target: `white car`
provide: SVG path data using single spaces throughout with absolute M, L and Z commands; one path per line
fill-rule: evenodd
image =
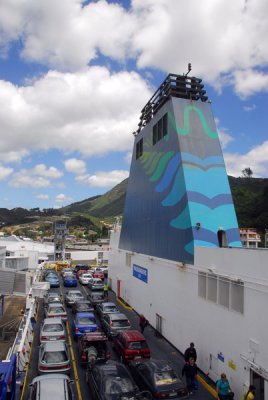
M 50 341 L 65 341 L 67 338 L 64 324 L 61 318 L 53 317 L 55 318 L 46 318 L 44 319 L 40 329 L 40 343 L 42 343 Z
M 88 273 L 84 273 L 80 275 L 79 278 L 79 282 L 83 285 L 87 285 L 89 281 L 93 278 L 92 274 Z

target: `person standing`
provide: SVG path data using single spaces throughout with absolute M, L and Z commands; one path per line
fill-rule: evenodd
M 140 314 L 139 323 L 140 328 L 141 332 L 142 333 L 143 333 L 145 328 L 148 324 L 148 322 L 143 314 Z
M 193 390 L 197 390 L 198 388 L 197 373 L 197 366 L 195 362 L 194 358 L 190 358 L 188 362 L 186 362 L 182 370 L 182 376 L 184 376 L 185 374 L 187 386 L 189 394 L 193 394 Z
M 193 342 L 191 342 L 189 347 L 185 350 L 184 356 L 185 362 L 189 362 L 190 358 L 193 358 L 196 363 L 197 357 L 197 353 Z
M 230 386 L 230 385 L 225 373 L 223 373 L 222 372 L 221 377 L 216 383 L 216 390 L 218 394 L 219 399 L 222 400 L 232 400 L 234 396 L 234 394 L 231 389 Z
M 109 288 L 107 282 L 105 282 L 104 285 L 104 297 L 107 298 L 108 298 Z
M 250 385 L 248 390 L 246 392 L 243 397 L 243 400 L 253 400 L 255 399 L 255 395 L 256 387 L 254 385 Z

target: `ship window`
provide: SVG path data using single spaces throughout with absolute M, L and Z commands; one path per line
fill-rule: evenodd
M 207 291 L 207 299 L 214 302 L 217 302 L 217 277 L 213 274 L 208 274 Z
M 167 112 L 153 127 L 153 146 L 165 136 L 167 135 L 168 131 L 168 125 Z
M 243 282 L 237 282 L 231 281 L 231 309 L 238 312 L 243 313 L 244 311 L 244 287 Z
M 206 298 L 206 274 L 201 272 L 198 272 L 198 295 L 201 297 Z
M 206 273 L 199 271 L 198 274 L 198 296 L 202 298 L 213 302 L 225 307 L 229 310 L 235 311 L 244 314 L 244 283 L 239 280 L 232 280 L 228 278 L 219 275 Z
M 220 277 L 219 276 L 218 297 L 218 303 L 223 306 L 229 308 L 229 297 L 230 291 L 229 289 L 230 285 L 230 281 L 228 278 Z
M 139 140 L 136 144 L 136 159 L 140 158 L 142 156 L 143 152 L 143 138 Z
M 65 253 L 65 259 L 70 260 L 71 258 L 71 253 Z

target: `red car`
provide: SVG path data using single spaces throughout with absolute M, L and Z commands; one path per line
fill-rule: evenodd
M 95 347 L 98 353 L 97 360 L 95 361 L 104 361 L 104 362 L 110 359 L 110 353 L 107 349 L 107 344 L 108 340 L 107 336 L 102 333 L 103 332 L 98 332 L 84 333 L 82 336 L 78 337 L 78 351 L 81 365 L 86 365 L 88 361 L 87 349 L 88 349 L 93 346 Z
M 97 271 L 95 270 L 92 275 L 93 275 L 94 278 L 101 278 L 99 279 L 104 280 L 104 273 L 100 271 Z
M 131 361 L 139 359 L 150 358 L 150 350 L 147 343 L 145 338 L 139 331 L 133 330 L 129 330 L 127 331 L 121 332 L 116 336 L 114 338 L 114 342 L 115 348 L 123 362 L 128 363 Z

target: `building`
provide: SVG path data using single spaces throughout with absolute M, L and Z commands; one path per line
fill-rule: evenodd
M 260 234 L 258 234 L 256 229 L 254 228 L 240 228 L 240 236 L 242 244 L 243 247 L 250 248 L 258 248 L 261 241 L 261 239 Z
M 267 250 L 242 248 L 238 225 L 217 132 L 211 108 L 200 79 L 186 76 L 169 75 L 142 110 L 139 128 L 136 132 L 122 226 L 116 225 L 110 240 L 109 275 L 111 288 L 139 313 L 143 313 L 152 325 L 178 349 L 183 352 L 192 340 L 195 344 L 198 352 L 198 366 L 215 382 L 224 371 L 229 379 L 236 398 L 241 398 L 248 384 L 254 384 L 257 388 L 256 400 L 268 400 L 268 321 L 265 317 L 268 304 L 268 285 Z

